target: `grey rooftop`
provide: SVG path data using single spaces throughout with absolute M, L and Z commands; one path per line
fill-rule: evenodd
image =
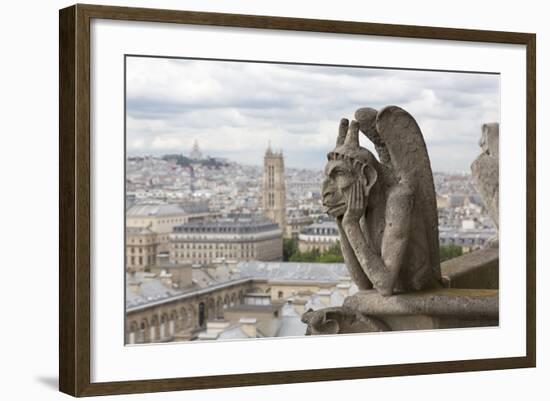
M 275 230 L 279 228 L 277 224 L 267 219 L 258 217 L 252 218 L 236 218 L 220 218 L 213 221 L 207 221 L 189 222 L 179 226 L 174 227 L 174 233 L 249 233 Z
M 341 281 L 342 277 L 350 276 L 344 263 L 313 263 L 291 262 L 272 262 L 250 261 L 246 261 L 237 263 L 237 269 L 242 277 L 246 276 L 250 277 L 267 279 L 275 281 L 305 281 L 328 282 L 337 282 Z

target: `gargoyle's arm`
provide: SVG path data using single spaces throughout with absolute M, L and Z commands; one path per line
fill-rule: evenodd
M 373 286 L 361 266 L 349 242 L 345 231 L 342 224 L 342 218 L 337 218 L 337 223 L 340 235 L 340 243 L 345 263 L 348 269 L 353 282 L 357 285 L 360 290 L 372 289 Z
M 386 203 L 385 228 L 382 240 L 381 255 L 373 248 L 371 242 L 366 239 L 365 234 L 361 229 L 359 220 L 354 212 L 345 214 L 342 224 L 347 237 L 357 259 L 368 278 L 381 295 L 391 295 L 402 265 L 409 238 L 411 215 L 413 207 L 413 192 L 408 184 L 402 183 L 392 189 Z M 351 210 L 359 208 L 362 201 L 361 195 L 352 194 L 350 198 Z
M 401 183 L 391 191 L 386 204 L 385 227 L 382 239 L 381 250 L 381 256 L 384 263 L 390 271 L 395 272 L 392 283 L 392 288 L 403 264 L 407 249 L 409 241 L 414 199 L 414 193 L 411 187 L 405 183 Z

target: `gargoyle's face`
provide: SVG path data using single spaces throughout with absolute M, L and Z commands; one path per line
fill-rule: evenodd
M 345 194 L 357 178 L 356 179 L 356 174 L 350 162 L 346 160 L 329 160 L 325 167 L 325 178 L 322 185 L 322 200 L 326 213 L 334 217 L 339 217 L 343 215 L 347 209 L 346 198 Z

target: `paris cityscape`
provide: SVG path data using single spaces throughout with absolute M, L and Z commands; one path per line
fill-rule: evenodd
M 348 274 L 340 252 L 337 225 L 323 211 L 320 191 L 323 174 L 321 170 L 284 167 L 284 152 L 266 146 L 262 165 L 247 165 L 228 159 L 211 157 L 201 151 L 199 142 L 195 141 L 188 153 L 157 156 L 131 156 L 127 158 L 126 194 L 126 278 L 127 343 L 218 340 L 305 335 L 306 325 L 299 319 L 305 311 L 341 305 L 345 297 L 357 291 Z M 441 259 L 481 249 L 496 233 L 468 173 L 434 173 L 439 219 Z
M 450 261 L 483 247 L 499 234 L 473 185 L 470 167 L 480 152 L 479 138 L 482 124 L 499 120 L 499 76 L 494 74 L 399 70 L 376 68 L 192 59 L 171 59 L 131 56 L 126 58 L 126 92 L 125 263 L 125 344 L 232 340 L 305 336 L 308 326 L 301 320 L 306 312 L 341 306 L 346 298 L 359 292 L 343 260 L 337 224 L 323 209 L 321 189 L 327 152 L 333 147 L 339 119 L 366 105 L 379 109 L 396 103 L 412 113 L 422 130 L 433 172 L 439 222 L 440 259 Z

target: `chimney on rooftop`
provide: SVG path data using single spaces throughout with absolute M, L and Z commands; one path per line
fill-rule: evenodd
M 249 337 L 252 338 L 256 338 L 257 334 L 257 327 L 256 329 L 257 319 L 255 318 L 245 318 L 247 317 L 239 319 L 239 323 L 241 324 L 241 328 L 244 333 Z
M 208 321 L 207 324 L 207 332 L 210 334 L 214 335 L 218 335 L 225 330 L 230 326 L 230 322 L 225 320 L 223 321 Z
M 141 282 L 137 281 L 133 281 L 129 283 L 129 288 L 132 293 L 138 295 L 140 292 Z
M 348 283 L 341 283 L 337 285 L 337 288 L 339 292 L 344 298 L 349 296 L 349 292 L 351 285 Z
M 172 274 L 168 273 L 164 270 L 162 270 L 159 275 L 159 277 L 161 281 L 163 284 L 164 285 L 170 288 L 171 288 L 173 283 L 172 278 Z
M 292 301 L 292 305 L 296 313 L 300 315 L 301 316 L 305 311 L 305 306 L 307 302 L 307 300 L 303 298 L 296 298 Z
M 321 302 L 326 306 L 330 306 L 331 302 L 331 297 L 332 293 L 331 290 L 327 289 L 323 289 L 319 291 L 318 290 L 317 294 Z
M 342 276 L 338 277 L 338 282 L 340 283 L 347 284 L 351 284 L 351 277 L 349 276 Z
M 169 262 L 169 253 L 167 252 L 161 252 L 157 254 L 156 255 L 155 260 L 156 266 L 160 266 L 167 265 Z

